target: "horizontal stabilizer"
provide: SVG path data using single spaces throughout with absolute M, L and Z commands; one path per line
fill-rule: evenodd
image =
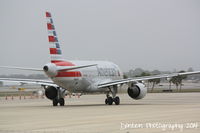
M 42 69 L 36 68 L 28 68 L 20 67 L 6 66 L 0 66 L 0 68 L 4 68 L 13 69 L 25 70 L 38 71 L 44 71 Z
M 67 71 L 77 69 L 84 68 L 88 67 L 97 66 L 97 64 L 91 64 L 89 65 L 75 66 L 58 66 L 57 69 L 59 71 Z
M 25 79 L 11 78 L 0 78 L 0 81 L 13 82 L 18 82 L 22 84 L 36 84 L 44 86 L 51 86 L 58 87 L 58 85 L 57 85 L 51 81 L 47 80 L 32 79 Z

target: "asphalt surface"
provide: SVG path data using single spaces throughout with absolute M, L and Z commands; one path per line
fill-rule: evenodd
M 119 133 L 150 133 L 148 132 L 157 133 L 200 133 L 200 93 L 153 93 L 147 95 L 143 100 L 133 100 L 126 94 L 120 94 L 121 101 L 121 105 L 104 105 L 105 95 L 84 95 L 79 98 L 75 97 L 70 98 L 66 97 L 66 105 L 63 107 L 53 107 L 51 101 L 47 99 L 28 99 L 28 98 L 20 100 L 17 98 L 6 100 L 2 96 L 0 99 L 0 132 L 5 133 L 54 133 Z

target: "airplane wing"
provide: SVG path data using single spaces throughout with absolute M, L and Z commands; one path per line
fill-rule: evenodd
M 200 74 L 200 71 L 196 71 L 194 72 L 189 72 L 179 73 L 165 74 L 157 75 L 147 76 L 132 78 L 124 79 L 120 80 L 116 80 L 102 83 L 98 84 L 98 88 L 102 88 L 111 86 L 121 84 L 127 83 L 131 82 L 142 81 L 153 79 L 168 78 L 174 77 L 174 76 L 189 75 L 196 74 Z
M 13 82 L 17 82 L 25 84 L 36 84 L 46 86 L 51 86 L 58 87 L 58 84 L 57 86 L 54 82 L 53 84 L 53 81 L 48 80 L 44 80 L 30 79 L 25 79 L 11 78 L 0 78 L 0 81 L 6 81 Z

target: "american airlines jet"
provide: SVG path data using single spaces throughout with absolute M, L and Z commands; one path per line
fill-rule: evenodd
M 123 79 L 123 74 L 119 67 L 115 64 L 111 62 L 105 61 L 69 61 L 64 59 L 62 55 L 62 51 L 57 36 L 53 22 L 52 15 L 48 12 L 46 12 L 47 23 L 48 35 L 49 47 L 51 62 L 44 65 L 43 69 L 28 68 L 18 67 L 5 67 L 10 68 L 26 70 L 38 71 L 42 71 L 52 80 L 44 80 L 22 79 L 4 78 L 0 78 L 0 81 L 17 81 L 23 83 L 31 83 L 43 85 L 45 90 L 45 94 L 47 98 L 53 101 L 53 106 L 58 106 L 56 105 L 65 106 L 64 96 L 66 91 L 77 93 L 81 92 L 88 92 L 86 93 L 95 92 L 101 92 L 106 94 L 105 104 L 111 105 L 114 103 L 119 106 L 120 102 L 120 98 L 117 95 L 118 89 L 124 84 L 128 84 L 127 92 L 130 97 L 135 100 L 144 98 L 147 92 L 147 89 L 143 83 L 139 82 L 145 80 L 161 78 L 169 78 L 174 76 L 183 75 L 195 74 L 200 73 L 200 71 L 192 72 L 178 73 L 159 75 L 141 77 L 137 78 L 133 78 Z

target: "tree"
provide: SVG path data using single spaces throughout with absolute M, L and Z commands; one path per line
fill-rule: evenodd
M 151 74 L 147 72 L 142 72 L 140 76 L 138 77 L 148 76 L 152 75 Z
M 179 75 L 178 77 L 179 81 L 180 89 L 181 92 L 182 86 L 182 81 L 188 77 L 185 75 Z M 183 71 L 178 72 L 180 73 L 184 73 L 186 71 L 181 70 Z
M 172 83 L 176 85 L 176 88 L 178 92 L 178 84 L 179 86 L 178 82 L 178 78 L 179 77 L 175 76 L 171 78 L 169 82 L 170 82 L 170 85 Z
M 154 70 L 150 73 L 153 75 L 158 75 L 162 73 L 158 70 Z
M 156 78 L 158 79 L 150 79 L 149 82 L 153 84 L 152 85 L 151 92 L 153 92 L 153 90 L 155 86 L 155 85 L 160 83 L 160 78 Z
M 123 79 L 127 79 L 128 78 L 127 74 L 123 74 Z
M 171 78 L 167 78 L 167 79 L 169 82 L 169 90 L 171 90 L 172 80 Z
M 135 77 L 142 74 L 143 71 L 144 73 L 144 70 L 140 68 L 136 68 L 135 70 L 131 69 L 130 71 L 129 69 L 128 76 L 131 77 Z
M 170 82 L 171 82 L 176 85 L 176 88 L 178 92 L 180 90 L 181 91 L 181 88 L 182 88 L 182 80 L 187 78 L 187 77 L 186 75 L 178 75 L 178 76 L 175 76 L 170 79 Z M 179 73 L 184 73 L 185 71 L 180 71 Z M 179 90 L 178 90 L 178 87 L 179 87 Z M 179 86 L 180 86 L 180 87 Z
M 159 78 L 155 79 L 150 79 L 149 82 L 153 84 L 152 85 L 151 92 L 153 92 L 153 90 L 156 84 L 159 84 L 161 80 L 162 79 Z M 162 73 L 158 70 L 154 70 L 150 73 L 153 75 L 158 75 Z

